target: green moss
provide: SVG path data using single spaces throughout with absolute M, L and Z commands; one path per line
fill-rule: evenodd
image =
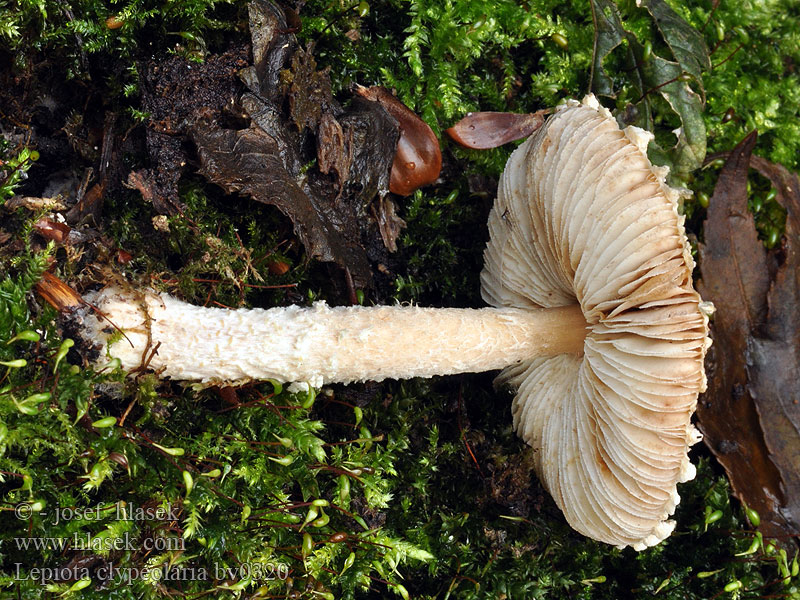
M 51 0 L 24 0 L 20 2 L 0 2 L 0 41 L 13 53 L 18 67 L 24 68 L 38 61 L 43 55 L 65 67 L 67 77 L 87 78 L 94 73 L 122 85 L 130 82 L 116 77 L 125 74 L 125 68 L 134 68 L 134 60 L 145 52 L 174 51 L 201 59 L 210 43 L 221 41 L 221 32 L 232 30 L 237 18 L 237 12 L 231 9 L 229 0 L 195 0 L 161 3 L 145 0 L 109 3 L 98 0 L 86 0 L 67 4 Z M 123 61 L 116 66 L 122 73 L 107 69 L 115 61 Z
M 723 2 L 711 16 L 710 6 L 696 7 L 687 16 L 698 29 L 707 21 L 706 36 L 713 51 L 712 58 L 713 68 L 705 80 L 708 97 L 706 113 L 710 147 L 720 152 L 732 147 L 754 128 L 761 134 L 756 153 L 793 170 L 798 169 L 800 89 L 796 65 L 800 62 L 800 32 L 796 26 L 800 17 L 796 4 L 788 2 L 767 2 L 755 1 L 735 5 Z
M 402 438 L 370 434 L 359 413 L 344 404 L 333 408 L 339 433 L 328 431 L 324 422 L 311 416 L 315 393 L 278 391 L 268 384 L 242 388 L 227 405 L 216 392 L 166 387 L 153 376 L 123 381 L 119 372 L 83 370 L 65 361 L 53 368 L 60 341 L 54 333 L 52 311 L 29 321 L 26 294 L 46 266 L 47 253 L 21 260 L 16 276 L 7 278 L 0 289 L 2 332 L 40 327 L 42 342 L 0 340 L 0 359 L 26 359 L 28 366 L 6 370 L 0 391 L 0 463 L 6 483 L 2 498 L 9 517 L 2 520 L 3 562 L 0 588 L 25 598 L 44 598 L 53 593 L 68 595 L 75 579 L 92 578 L 93 587 L 73 591 L 87 598 L 119 597 L 154 598 L 163 596 L 158 577 L 186 577 L 189 590 L 204 590 L 247 589 L 262 595 L 309 587 L 323 594 L 331 587 L 346 595 L 382 580 L 381 586 L 401 584 L 393 568 L 408 561 L 431 560 L 427 552 L 365 521 L 361 514 L 382 511 L 392 499 L 390 481 L 398 475 L 393 466 L 406 444 Z M 64 555 L 97 557 L 89 561 L 74 560 L 65 581 L 59 584 L 53 570 L 65 567 Z M 112 573 L 111 564 L 122 571 L 103 583 L 103 575 Z M 114 426 L 100 420 L 116 416 Z M 346 576 L 339 577 L 349 559 Z

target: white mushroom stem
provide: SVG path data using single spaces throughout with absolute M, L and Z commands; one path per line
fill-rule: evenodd
M 332 308 L 321 302 L 310 308 L 296 307 L 231 310 L 193 306 L 164 294 L 140 294 L 111 287 L 89 299 L 108 319 L 98 319 L 95 312 L 86 311 L 82 319 L 88 338 L 101 345 L 129 371 L 143 365 L 173 379 L 203 381 L 238 381 L 252 379 L 308 382 L 316 386 L 326 383 L 418 377 L 500 369 L 539 356 L 549 356 L 566 353 L 582 355 L 586 323 L 579 305 L 545 309 L 491 308 L 477 309 L 439 309 L 408 306 L 350 307 Z

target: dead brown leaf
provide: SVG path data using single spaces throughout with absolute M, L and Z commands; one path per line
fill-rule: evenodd
M 548 109 L 529 114 L 525 114 L 494 112 L 477 112 L 468 114 L 445 132 L 459 144 L 465 147 L 475 149 L 488 149 L 498 147 L 510 142 L 530 136 L 543 125 L 546 114 L 552 111 Z
M 390 171 L 399 135 L 397 123 L 382 106 L 356 98 L 345 110 L 333 97 L 327 70 L 318 71 L 311 51 L 298 48 L 295 38 L 285 33 L 287 27 L 283 13 L 270 1 L 256 0 L 249 4 L 254 60 L 254 65 L 242 71 L 242 79 L 249 90 L 239 100 L 243 116 L 250 120 L 248 128 L 226 128 L 214 113 L 198 114 L 187 130 L 197 148 L 203 175 L 229 192 L 236 192 L 276 207 L 291 219 L 296 234 L 305 247 L 308 255 L 323 261 L 334 262 L 349 272 L 357 287 L 366 287 L 372 279 L 364 241 L 385 233 L 369 216 L 371 203 L 388 194 Z M 385 240 L 387 248 L 393 248 L 394 238 Z
M 311 48 L 301 49 L 287 22 L 285 12 L 271 0 L 251 0 L 248 7 L 253 65 L 247 65 L 247 48 L 239 47 L 195 65 L 179 57 L 148 64 L 143 77 L 143 107 L 150 115 L 147 130 L 147 144 L 153 168 L 137 171 L 129 181 L 160 214 L 173 215 L 183 211 L 176 184 L 184 172 L 198 164 L 185 138 L 193 140 L 200 163 L 199 172 L 227 191 L 275 206 L 292 221 L 295 232 L 311 258 L 332 262 L 349 271 L 357 287 L 367 287 L 372 279 L 370 261 L 385 262 L 387 248 L 393 248 L 398 228 L 384 228 L 371 217 L 377 209 L 371 205 L 389 193 L 390 173 L 400 133 L 396 120 L 381 106 L 356 97 L 345 109 L 334 99 L 327 70 L 318 71 Z M 396 226 L 403 221 L 388 219 Z
M 731 152 L 718 180 L 704 226 L 705 241 L 700 247 L 700 268 L 702 279 L 698 286 L 704 298 L 714 303 L 717 310 L 711 327 L 714 343 L 708 357 L 709 390 L 700 398 L 697 411 L 698 424 L 705 437 L 705 442 L 726 470 L 736 496 L 760 514 L 764 536 L 782 539 L 798 534 L 800 509 L 800 414 L 797 404 L 800 376 L 798 369 L 798 344 L 800 340 L 800 322 L 795 314 L 798 304 L 798 218 L 800 214 L 799 185 L 796 177 L 781 167 L 750 155 L 757 138 L 754 131 Z M 788 219 L 782 259 L 774 279 L 770 280 L 768 255 L 757 235 L 754 220 L 747 208 L 747 176 L 750 165 L 759 169 L 778 188 L 778 197 L 792 216 Z
M 787 210 L 786 230 L 781 251 L 782 263 L 771 285 L 767 298 L 768 307 L 766 321 L 760 336 L 748 337 L 747 358 L 748 390 L 754 401 L 761 420 L 765 441 L 772 461 L 780 472 L 784 497 L 780 515 L 791 524 L 793 533 L 800 533 L 800 318 L 798 311 L 800 302 L 800 178 L 780 165 L 775 164 L 754 156 L 750 164 L 772 182 L 778 193 L 777 199 Z
M 335 261 L 344 266 L 349 265 L 351 270 L 359 276 L 361 286 L 369 276 L 369 266 L 357 238 L 358 228 L 354 229 L 352 237 L 344 235 L 342 223 L 347 224 L 347 213 L 340 213 L 338 224 L 328 217 L 327 207 L 317 204 L 315 195 L 306 194 L 298 180 L 287 169 L 280 156 L 279 146 L 275 139 L 262 129 L 254 125 L 244 130 L 229 130 L 201 121 L 192 128 L 192 136 L 197 146 L 202 166 L 200 173 L 229 192 L 239 192 L 258 201 L 274 205 L 292 220 L 297 235 L 303 243 L 309 256 L 325 261 Z

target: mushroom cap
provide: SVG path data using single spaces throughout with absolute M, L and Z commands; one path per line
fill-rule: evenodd
M 611 114 L 590 95 L 581 102 L 571 101 L 560 107 L 541 129 L 514 152 L 507 163 L 489 221 L 490 234 L 482 277 L 482 296 L 490 305 L 506 307 L 553 307 L 579 303 L 588 324 L 583 356 L 563 355 L 535 359 L 505 368 L 497 379 L 518 389 L 513 405 L 514 426 L 521 437 L 537 449 L 535 466 L 539 476 L 572 527 L 592 539 L 639 550 L 659 543 L 671 533 L 676 523 L 668 519 L 679 501 L 676 484 L 693 478 L 695 470 L 686 453 L 701 437 L 690 421 L 700 392 L 705 389 L 704 356 L 709 345 L 706 309 L 692 284 L 693 261 L 678 206 L 679 192 L 665 184 L 666 168 L 653 168 L 645 153 L 652 134 L 632 126 L 621 130 Z

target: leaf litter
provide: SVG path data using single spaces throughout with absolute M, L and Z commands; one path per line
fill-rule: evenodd
M 391 169 L 400 134 L 397 122 L 380 104 L 356 97 L 344 108 L 333 96 L 328 70 L 317 70 L 312 48 L 302 49 L 289 29 L 283 11 L 268 0 L 253 0 L 249 5 L 253 65 L 242 62 L 242 48 L 197 66 L 177 58 L 150 66 L 146 78 L 144 106 L 152 114 L 147 139 L 151 158 L 158 169 L 140 174 L 141 185 L 160 213 L 177 214 L 184 210 L 177 195 L 177 182 L 195 157 L 186 148 L 185 139 L 193 141 L 200 174 L 229 193 L 236 193 L 277 208 L 290 219 L 308 257 L 336 264 L 348 273 L 357 287 L 367 287 L 372 281 L 371 263 L 385 262 L 385 252 L 395 249 L 395 239 L 404 225 L 388 195 Z
M 800 179 L 781 166 L 751 155 L 757 136 L 753 131 L 730 154 L 719 176 L 704 225 L 704 243 L 699 246 L 701 281 L 698 287 L 704 298 L 716 304 L 716 312 L 711 326 L 714 343 L 708 357 L 708 390 L 698 402 L 698 423 L 708 447 L 725 469 L 737 498 L 759 513 L 763 535 L 787 542 L 800 534 L 800 319 L 797 312 L 800 300 Z M 780 248 L 768 253 L 758 238 L 754 218 L 747 208 L 747 180 L 749 168 L 754 168 L 771 181 L 777 192 L 777 200 L 787 211 L 786 231 Z

